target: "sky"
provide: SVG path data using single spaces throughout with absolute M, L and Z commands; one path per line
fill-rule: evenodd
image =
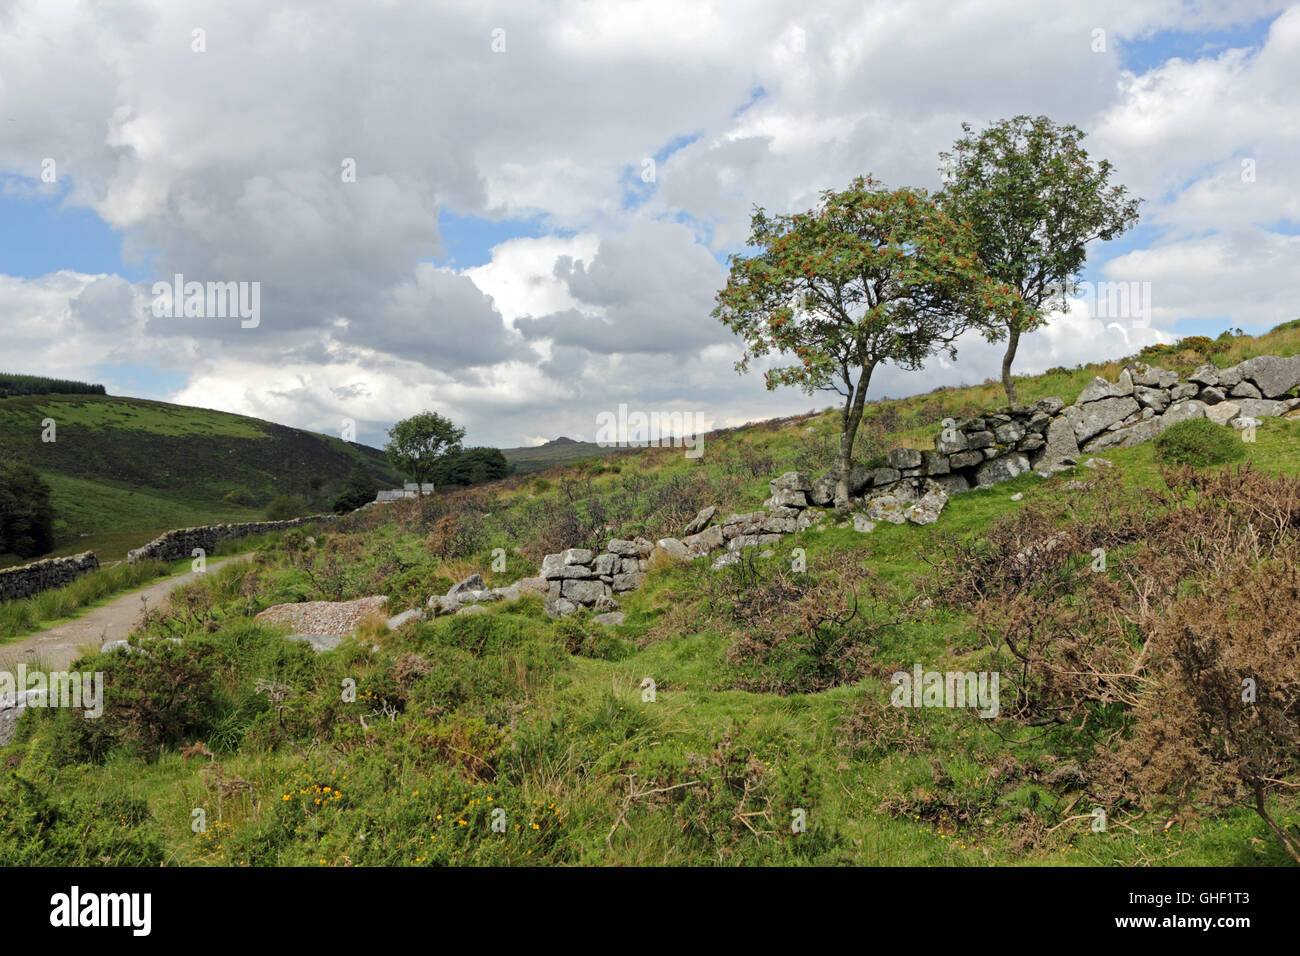
M 737 374 L 741 343 L 710 315 L 731 255 L 744 249 L 753 206 L 784 213 L 812 208 L 820 191 L 869 173 L 891 186 L 939 187 L 938 156 L 961 135 L 961 124 L 1039 113 L 1086 131 L 1085 148 L 1142 202 L 1140 225 L 1117 240 L 1090 245 L 1083 294 L 1021 344 L 1015 370 L 1025 374 L 1135 353 L 1144 344 L 1237 328 L 1256 333 L 1300 315 L 1300 5 L 1262 1 L 1099 0 L 1090 3 L 924 0 L 800 2 L 327 2 L 82 2 L 0 0 L 0 370 L 103 382 L 111 392 L 221 409 L 336 435 L 354 421 L 357 440 L 380 446 L 393 421 L 430 408 L 466 427 L 466 444 L 513 447 L 565 436 L 593 441 L 602 412 L 680 412 L 718 428 L 837 404 L 834 393 L 764 388 L 762 366 Z M 1002 348 L 972 336 L 918 373 L 879 367 L 868 397 L 895 397 L 998 377 Z M 257 283 L 258 319 L 157 313 L 155 282 Z M 1107 299 L 1102 282 L 1134 291 L 1129 310 Z

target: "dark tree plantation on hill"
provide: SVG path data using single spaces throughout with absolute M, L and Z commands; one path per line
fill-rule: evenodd
M 504 455 L 499 449 L 487 447 L 472 447 L 450 455 L 439 461 L 433 473 L 433 480 L 436 486 L 454 485 L 469 486 L 504 478 L 509 472 L 509 466 Z
M 105 395 L 106 391 L 103 385 L 38 376 L 7 373 L 0 373 L 0 398 L 23 395 L 52 394 L 92 394 Z

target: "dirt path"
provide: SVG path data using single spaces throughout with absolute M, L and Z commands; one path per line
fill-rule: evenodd
M 139 620 L 142 610 L 141 597 L 151 609 L 163 602 L 171 591 L 198 578 L 198 573 L 192 571 L 156 581 L 140 589 L 121 596 L 72 620 L 8 644 L 0 645 L 0 670 L 12 670 L 19 662 L 31 666 L 38 661 L 42 667 L 52 670 L 65 669 L 88 648 L 97 648 L 106 641 L 126 638 Z M 229 562 L 246 559 L 248 555 L 239 555 L 207 563 L 207 572 L 211 573 Z

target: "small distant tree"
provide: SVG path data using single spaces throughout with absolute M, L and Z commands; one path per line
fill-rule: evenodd
M 397 422 L 388 432 L 389 440 L 384 449 L 389 461 L 397 470 L 409 476 L 421 488 L 430 479 L 441 457 L 459 452 L 464 430 L 437 413 L 427 411 Z
M 1023 115 L 993 123 L 981 133 L 973 134 L 970 124 L 963 124 L 964 137 L 940 156 L 945 185 L 936 198 L 955 220 L 970 225 L 975 234 L 977 252 L 991 278 L 1012 288 L 1015 298 L 990 327 L 990 341 L 1007 340 L 1002 363 L 1002 381 L 1009 403 L 1018 401 L 1011 370 L 1022 334 L 1040 326 L 1053 304 L 1063 309 L 1066 296 L 1076 292 L 1089 241 L 1114 239 L 1137 222 L 1140 198 L 1130 198 L 1124 186 L 1108 185 L 1112 167 L 1108 161 L 1092 162 L 1080 144 L 1085 134 L 1073 125 L 1058 126 L 1045 116 L 1034 118 Z
M 819 207 L 799 214 L 770 216 L 758 207 L 752 218 L 749 245 L 760 250 L 754 255 L 731 255 L 729 279 L 712 314 L 745 341 L 745 353 L 736 370 L 745 373 L 752 361 L 774 353 L 793 356 L 794 362 L 765 371 L 767 389 L 794 384 L 810 394 L 815 390 L 836 391 L 843 399 L 840 443 L 832 468 L 837 505 L 847 500 L 854 445 L 873 371 L 884 362 L 915 371 L 930 356 L 943 351 L 955 358 L 955 339 L 969 328 L 983 328 L 1001 308 L 1009 308 L 1010 291 L 991 282 L 977 256 L 972 233 L 935 205 L 923 189 L 884 189 L 873 179 L 858 177 L 844 192 L 824 191 Z

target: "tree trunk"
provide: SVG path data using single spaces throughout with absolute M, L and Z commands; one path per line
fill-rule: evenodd
M 840 511 L 847 509 L 850 492 L 848 483 L 853 464 L 853 449 L 857 432 L 863 413 L 866 394 L 873 368 L 869 366 L 863 369 L 858 382 L 851 395 L 846 399 L 842 417 L 842 428 L 839 448 L 832 469 L 836 477 L 834 500 L 835 508 Z
M 1018 403 L 1018 397 L 1011 373 L 1011 369 L 1017 350 L 1021 330 L 1018 325 L 1013 324 L 1009 328 L 1008 344 L 1002 360 L 1002 382 L 1009 404 L 1014 405 Z
M 1264 787 L 1262 783 L 1256 783 L 1254 789 L 1256 812 L 1264 821 L 1281 842 L 1289 854 L 1296 862 L 1300 864 L 1300 848 L 1272 818 L 1268 813 L 1266 807 Z

